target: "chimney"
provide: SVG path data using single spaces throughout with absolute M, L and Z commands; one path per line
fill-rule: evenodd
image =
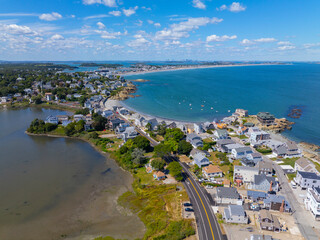
M 271 180 L 270 184 L 270 188 L 269 191 L 272 192 L 273 191 L 272 186 L 273 182 Z
M 281 206 L 279 210 L 280 212 L 284 212 L 284 205 L 285 201 L 283 199 Z

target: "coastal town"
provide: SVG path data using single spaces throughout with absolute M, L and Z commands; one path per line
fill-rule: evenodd
M 184 219 L 193 219 L 199 217 L 200 211 L 186 184 L 185 173 L 189 175 L 206 195 L 210 209 L 220 225 L 221 231 L 229 239 L 244 239 L 280 239 L 302 239 L 307 236 L 311 239 L 319 238 L 320 200 L 320 166 L 317 152 L 310 156 L 310 149 L 306 149 L 278 134 L 293 127 L 293 123 L 284 118 L 278 119 L 269 112 L 260 112 L 255 115 L 249 115 L 248 110 L 236 109 L 233 114 L 218 121 L 198 123 L 189 123 L 149 117 L 127 108 L 118 101 L 132 96 L 136 89 L 132 82 L 126 81 L 123 76 L 108 74 L 102 71 L 82 73 L 66 73 L 58 71 L 47 81 L 33 81 L 30 86 L 17 93 L 1 96 L 1 107 L 18 106 L 22 103 L 55 107 L 63 107 L 74 110 L 74 115 L 50 115 L 45 119 L 32 121 L 28 133 L 68 136 L 78 136 L 87 131 L 108 152 L 119 152 L 122 159 L 129 153 L 129 158 L 134 164 L 123 161 L 124 166 L 132 168 L 141 167 L 159 184 L 176 184 L 182 180 L 190 199 L 181 203 L 180 214 Z M 149 140 L 152 154 L 146 153 L 147 149 L 136 148 L 128 150 L 139 136 Z M 20 75 L 12 85 L 12 89 L 18 89 L 18 85 L 26 85 L 26 78 Z M 194 223 L 195 228 L 202 232 L 200 225 Z M 177 161 L 181 166 L 172 166 Z

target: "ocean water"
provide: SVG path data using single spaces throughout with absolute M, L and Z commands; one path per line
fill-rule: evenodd
M 320 64 L 295 63 L 291 65 L 276 65 L 225 67 L 174 71 L 127 76 L 126 79 L 145 79 L 150 81 L 141 83 L 137 82 L 138 89 L 137 93 L 140 97 L 128 99 L 123 103 L 141 112 L 160 117 L 186 121 L 199 122 L 217 120 L 230 115 L 237 108 L 243 108 L 249 110 L 249 114 L 255 114 L 261 111 L 267 111 L 279 118 L 286 117 L 290 110 L 296 106 L 304 110 L 300 119 L 288 119 L 295 122 L 292 130 L 283 134 L 290 138 L 299 141 L 305 141 L 316 144 L 320 144 Z

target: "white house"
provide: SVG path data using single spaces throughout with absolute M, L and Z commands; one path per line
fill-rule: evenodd
M 312 172 L 318 174 L 318 171 L 317 171 L 314 163 L 309 160 L 305 158 L 302 157 L 300 158 L 295 162 L 294 169 L 295 171 Z
M 238 166 L 234 166 L 234 174 L 233 176 L 234 182 L 243 183 L 252 183 L 254 180 L 254 176 L 258 174 L 259 174 L 259 169 L 255 167 Z
M 224 212 L 223 217 L 227 223 L 248 224 L 248 217 L 245 211 L 244 210 L 243 206 L 239 205 L 229 205 L 228 207 L 224 209 Z
M 202 171 L 203 175 L 208 179 L 218 177 L 222 177 L 223 175 L 223 171 L 218 167 L 220 166 L 214 165 L 210 165 L 208 166 L 203 168 Z
M 223 129 L 217 129 L 216 131 L 215 129 L 214 136 L 216 139 L 217 140 L 225 139 L 229 138 L 227 130 Z
M 316 220 L 320 220 L 320 188 L 318 187 L 311 187 L 313 188 L 309 188 L 307 192 L 307 196 L 305 200 L 304 201 L 306 209 L 310 211 L 312 213 Z
M 201 167 L 208 166 L 210 163 L 209 159 L 207 158 L 205 154 L 201 153 L 199 153 L 195 155 L 194 158 L 193 164 L 196 165 L 201 168 Z
M 194 123 L 194 129 L 195 133 L 199 134 L 204 132 L 204 130 L 201 124 Z
M 233 157 L 233 158 L 238 159 L 248 158 L 247 157 L 247 155 L 254 153 L 253 152 L 251 148 L 247 146 L 245 146 L 241 147 L 232 149 L 231 153 Z
M 242 201 L 238 192 L 236 188 L 230 187 L 216 187 L 217 193 L 215 197 L 216 203 L 221 204 L 223 204 L 242 205 Z
M 316 187 L 320 187 L 320 176 L 317 175 L 317 174 L 310 172 L 306 172 L 298 171 L 296 176 L 294 179 L 295 182 L 303 189 L 311 188 Z
M 45 121 L 45 123 L 58 124 L 59 122 L 58 118 L 55 116 L 51 115 L 47 117 Z

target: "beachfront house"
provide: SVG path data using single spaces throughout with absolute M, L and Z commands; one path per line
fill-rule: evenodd
M 307 195 L 306 199 L 304 201 L 306 209 L 310 211 L 313 215 L 316 220 L 320 220 L 320 188 L 318 187 L 311 187 L 313 188 L 308 188 Z
M 192 133 L 191 134 L 187 134 L 186 141 L 190 143 L 191 143 L 191 145 L 195 148 L 199 147 L 203 147 L 203 142 L 201 137 L 196 134 Z
M 306 172 L 298 171 L 296 176 L 294 179 L 294 181 L 302 188 L 300 189 L 304 189 L 316 187 L 320 187 L 320 176 L 312 172 Z
M 246 158 L 248 154 L 252 154 L 253 152 L 251 148 L 247 146 L 243 146 L 241 147 L 232 149 L 231 152 L 233 158 L 236 159 L 241 159 Z
M 314 163 L 307 159 L 303 157 L 301 157 L 295 162 L 294 169 L 296 171 L 308 172 L 312 172 L 318 174 L 318 171 L 317 171 Z
M 273 115 L 268 112 L 259 112 L 257 115 L 257 120 L 263 125 L 269 126 L 274 124 L 275 119 L 274 115 Z
M 297 157 L 301 157 L 301 151 L 298 147 L 296 143 L 292 141 L 290 141 L 286 143 L 287 149 L 286 157 L 290 158 Z
M 248 217 L 245 211 L 244 210 L 243 206 L 239 205 L 228 205 L 228 207 L 224 209 L 224 212 L 223 217 L 227 223 L 246 224 L 248 223 Z
M 45 123 L 56 124 L 56 126 L 59 122 L 58 118 L 55 116 L 51 115 L 49 116 L 45 119 Z
M 148 124 L 149 125 L 150 125 L 151 130 L 155 130 L 156 128 L 159 124 L 156 118 L 151 118 L 153 119 L 145 120 L 142 122 L 142 126 L 146 128 Z
M 217 194 L 216 192 L 215 200 L 217 204 L 227 204 L 238 205 L 242 205 L 242 201 L 238 192 L 236 188 L 230 187 L 218 187 L 216 188 Z
M 197 134 L 204 133 L 204 130 L 201 124 L 197 123 L 194 123 L 194 132 Z
M 201 168 L 209 165 L 210 163 L 209 159 L 207 158 L 205 154 L 201 153 L 197 153 L 194 157 L 193 164 L 196 165 Z
M 205 178 L 210 179 L 210 178 L 223 177 L 223 171 L 218 167 L 220 166 L 214 165 L 210 165 L 206 167 L 203 167 L 202 172 Z
M 267 140 L 271 138 L 269 133 L 263 131 L 256 127 L 251 127 L 253 128 L 249 128 L 249 129 L 245 134 L 250 137 L 249 138 L 250 143 L 255 144 L 265 140 Z
M 216 129 L 214 133 L 214 138 L 217 140 L 225 139 L 229 138 L 229 136 L 227 130 L 223 129 Z
M 248 117 L 248 110 L 240 109 L 236 109 L 234 115 L 241 117 Z

